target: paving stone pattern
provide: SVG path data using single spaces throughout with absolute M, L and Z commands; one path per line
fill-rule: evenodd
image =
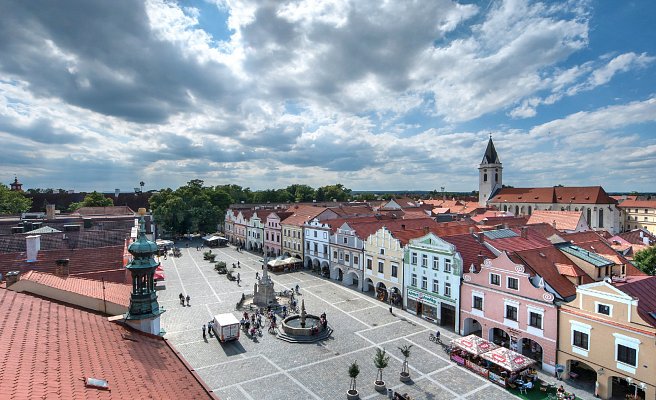
M 256 272 L 261 273 L 262 256 L 236 252 L 233 247 L 212 249 L 217 261 L 225 261 L 229 268 L 239 260 L 242 267 L 234 270 L 240 273 L 240 286 L 214 271 L 213 264 L 203 260 L 203 251 L 197 251 L 193 241 L 187 249 L 182 241 L 182 257 L 161 260 L 166 276 L 165 289 L 158 291 L 159 302 L 167 311 L 162 316 L 161 323 L 165 336 L 222 400 L 237 399 L 344 399 L 349 385 L 348 368 L 351 362 L 357 361 L 361 371 L 356 383 L 362 399 L 384 399 L 388 397 L 373 390 L 376 370 L 372 362 L 376 347 L 384 348 L 391 357 L 389 366 L 382 373 L 388 387 L 417 399 L 508 399 L 516 398 L 503 389 L 450 362 L 441 347 L 428 341 L 428 337 L 437 327 L 395 307 L 393 316 L 389 313 L 388 306 L 368 295 L 305 271 L 271 275 L 277 291 L 293 288 L 298 284 L 308 313 L 318 315 L 325 312 L 334 331 L 332 337 L 320 343 L 308 344 L 292 344 L 281 341 L 264 331 L 262 335 L 252 338 L 242 333 L 240 340 L 222 344 L 214 336 L 203 340 L 201 329 L 215 314 L 229 312 L 241 319 L 241 313 L 234 308 L 242 293 L 252 293 Z M 413 345 L 409 361 L 412 383 L 400 383 L 399 374 L 403 359 L 397 348 L 405 344 Z M 178 299 L 180 291 L 191 296 L 191 307 L 181 306 Z M 442 331 L 442 338 L 456 337 L 455 333 Z

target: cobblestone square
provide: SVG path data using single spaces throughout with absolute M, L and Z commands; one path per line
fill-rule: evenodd
M 349 383 L 347 369 L 351 362 L 357 361 L 361 371 L 356 383 L 362 399 L 386 399 L 386 395 L 375 392 L 373 382 L 376 375 L 373 359 L 376 347 L 385 348 L 391 357 L 389 365 L 382 374 L 387 386 L 400 393 L 407 393 L 415 399 L 504 399 L 515 398 L 511 394 L 449 361 L 442 348 L 428 341 L 428 335 L 438 327 L 397 308 L 391 315 L 387 305 L 368 295 L 305 271 L 271 274 L 277 292 L 292 288 L 299 284 L 301 294 L 297 298 L 304 301 L 308 314 L 326 313 L 333 333 L 329 339 L 313 344 L 289 344 L 266 332 L 252 338 L 242 333 L 240 340 L 221 344 L 214 336 L 203 340 L 201 329 L 216 314 L 229 312 L 241 319 L 241 313 L 234 308 L 242 293 L 252 293 L 256 272 L 261 273 L 262 257 L 243 252 L 236 252 L 233 247 L 213 249 L 213 253 L 230 267 L 239 260 L 240 286 L 217 273 L 210 262 L 203 260 L 203 251 L 197 251 L 194 244 L 187 249 L 183 244 L 181 257 L 161 260 L 166 274 L 165 289 L 158 291 L 159 301 L 167 311 L 162 315 L 161 324 L 166 333 L 165 337 L 198 373 L 208 386 L 223 399 L 344 399 Z M 409 360 L 412 382 L 400 383 L 399 374 L 403 359 L 397 347 L 413 344 Z M 191 307 L 183 307 L 178 303 L 179 292 L 191 295 Z M 444 339 L 457 336 L 452 332 L 442 331 Z

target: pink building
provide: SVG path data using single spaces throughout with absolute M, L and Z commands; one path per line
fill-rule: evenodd
M 264 226 L 264 248 L 265 254 L 271 257 L 276 257 L 282 254 L 281 246 L 282 234 L 282 229 L 280 223 L 293 214 L 292 212 L 280 211 L 275 211 L 268 214 Z
M 558 251 L 553 247 L 524 250 L 510 255 L 505 251 L 498 252 L 497 258 L 485 259 L 482 265 L 472 266 L 464 271 L 460 298 L 461 302 L 460 315 L 462 335 L 475 334 L 535 359 L 545 372 L 554 373 L 557 353 L 558 312 L 555 301 L 571 301 L 576 295 L 575 286 L 551 261 Z M 536 262 L 532 266 L 521 257 L 520 253 L 535 254 L 545 263 Z M 557 260 L 564 263 L 561 268 L 574 270 L 578 267 L 564 257 Z M 548 259 L 544 252 L 550 252 Z

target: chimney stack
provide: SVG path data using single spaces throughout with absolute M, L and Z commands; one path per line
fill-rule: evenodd
M 6 279 L 6 287 L 8 288 L 19 280 L 20 280 L 20 271 L 8 271 L 5 277 Z
M 35 262 L 37 259 L 38 253 L 40 249 L 40 235 L 32 235 L 26 237 L 26 262 Z
M 520 229 L 521 237 L 524 239 L 528 239 L 528 228 L 526 227 L 521 227 Z
M 120 189 L 116 188 L 115 191 L 115 197 L 118 198 L 120 193 Z
M 56 260 L 56 262 L 57 267 L 56 268 L 56 275 L 60 276 L 65 277 L 69 276 L 69 259 L 60 259 Z
M 47 204 L 46 207 L 46 219 L 49 220 L 54 220 L 55 218 L 55 204 Z

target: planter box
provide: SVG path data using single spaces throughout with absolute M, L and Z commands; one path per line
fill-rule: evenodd
M 347 393 L 347 400 L 360 400 L 359 393 L 357 390 L 353 391 L 354 393 L 350 393 L 353 392 L 350 390 L 348 390 Z
M 403 382 L 408 382 L 412 379 L 411 378 L 409 373 L 405 374 L 401 372 L 400 373 L 400 381 Z
M 377 391 L 380 393 L 385 394 L 387 393 L 386 388 L 386 386 L 384 380 L 382 384 L 378 384 L 375 380 L 374 384 L 376 392 Z

